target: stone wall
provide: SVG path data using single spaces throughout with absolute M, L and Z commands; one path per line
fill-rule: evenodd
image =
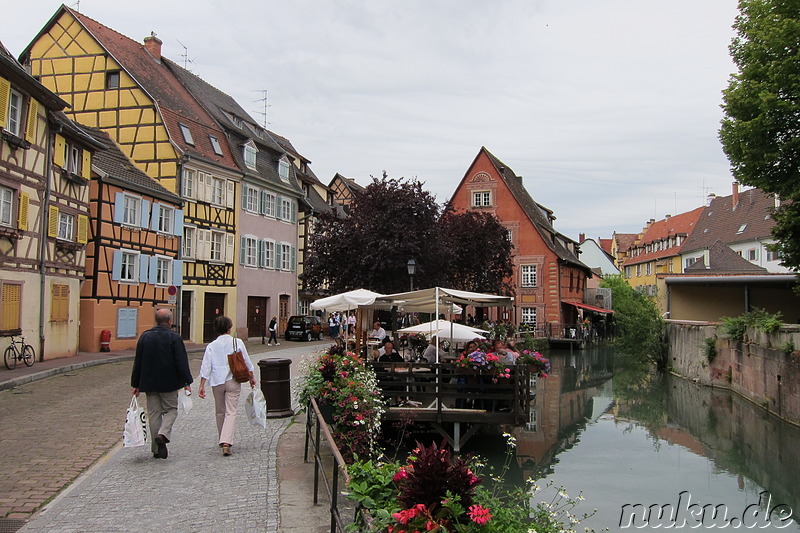
M 683 377 L 710 386 L 728 388 L 790 422 L 800 425 L 800 325 L 784 325 L 777 333 L 769 334 L 751 329 L 747 330 L 743 342 L 734 341 L 724 337 L 718 324 L 695 322 L 670 321 L 667 325 L 669 348 L 668 356 L 671 369 Z M 715 339 L 716 355 L 710 363 L 706 354 L 706 340 L 710 338 Z M 787 347 L 793 344 L 794 352 L 788 352 Z

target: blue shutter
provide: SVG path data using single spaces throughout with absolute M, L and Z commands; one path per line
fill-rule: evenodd
M 157 280 L 157 276 L 158 258 L 155 256 L 151 256 L 149 259 L 149 278 L 148 283 L 155 285 Z
M 262 216 L 267 214 L 267 204 L 268 200 L 267 191 L 262 190 L 260 193 L 260 201 L 259 212 Z
M 245 236 L 241 236 L 240 239 L 240 263 L 241 265 L 245 265 L 246 261 L 246 246 L 247 240 Z
M 156 231 L 158 230 L 159 219 L 160 215 L 161 204 L 157 203 L 153 203 L 152 210 L 152 214 L 150 228 L 151 230 Z
M 275 199 L 275 208 L 274 213 L 277 219 L 283 219 L 282 202 L 282 197 L 276 194 Z
M 140 264 L 139 277 L 139 281 L 143 283 L 147 283 L 149 278 L 149 256 L 144 254 L 140 254 L 139 258 Z
M 183 260 L 173 260 L 173 285 L 180 287 L 182 284 L 182 274 Z
M 141 222 L 140 226 L 145 228 L 149 227 L 150 203 L 148 200 L 142 199 L 141 204 Z
M 262 240 L 257 240 L 257 251 L 258 255 L 257 260 L 258 267 L 263 268 L 266 266 L 266 242 Z
M 117 192 L 115 195 L 115 201 L 113 217 L 113 221 L 118 224 L 123 223 L 124 203 L 124 194 L 121 192 Z
M 247 195 L 249 186 L 245 184 L 242 184 L 242 194 L 241 209 L 246 211 L 247 207 Z
M 276 241 L 275 246 L 275 267 L 277 270 L 281 270 L 282 262 L 281 264 L 281 259 L 282 245 Z
M 174 216 L 174 229 L 173 233 L 175 236 L 182 237 L 183 235 L 183 231 L 184 215 L 183 210 L 177 209 L 173 210 Z
M 291 202 L 291 222 L 296 222 L 296 213 L 297 205 L 296 203 L 293 199 Z
M 290 264 L 290 269 L 293 273 L 296 269 L 296 247 L 291 245 L 290 250 L 291 255 Z
M 121 270 L 122 250 L 116 250 L 113 252 L 112 269 L 112 280 L 119 281 L 121 274 Z
M 136 337 L 137 331 L 137 324 L 138 308 L 122 308 L 118 309 L 117 332 L 117 337 L 123 338 L 132 337 Z

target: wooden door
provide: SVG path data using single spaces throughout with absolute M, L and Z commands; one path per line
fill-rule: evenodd
M 213 321 L 218 316 L 224 315 L 224 311 L 225 295 L 218 293 L 206 293 L 204 300 L 204 309 L 203 313 L 204 317 L 203 340 L 205 343 L 213 341 L 218 335 L 213 328 Z
M 185 340 L 189 340 L 191 331 L 191 321 L 192 311 L 191 307 L 192 303 L 192 292 L 182 291 L 181 306 L 181 337 Z
M 260 337 L 267 336 L 267 297 L 248 296 L 247 316 L 248 332 L 248 337 Z
M 287 326 L 289 315 L 289 295 L 279 295 L 279 327 L 278 334 L 285 331 Z

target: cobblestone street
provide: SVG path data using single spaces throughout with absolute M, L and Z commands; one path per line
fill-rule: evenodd
M 71 371 L 0 392 L 0 409 L 3 413 L 3 430 L 0 441 L 0 519 L 30 519 L 20 532 L 127 531 L 280 531 L 279 498 L 277 463 L 278 440 L 293 418 L 269 419 L 266 431 L 248 424 L 244 416 L 244 398 L 241 402 L 233 456 L 223 458 L 216 443 L 213 399 L 192 396 L 194 407 L 189 414 L 178 416 L 167 460 L 154 460 L 148 446 L 129 449 L 121 448 L 122 425 L 130 398 L 129 378 L 132 360 L 127 360 Z M 254 364 L 265 357 L 292 358 L 292 381 L 299 376 L 299 359 L 327 343 L 292 343 L 268 350 L 259 343 L 250 347 Z M 295 501 L 309 503 L 304 512 L 309 519 L 307 531 L 313 531 L 315 517 L 325 524 L 324 505 L 312 510 L 311 495 L 299 494 Z M 196 391 L 201 353 L 189 353 Z M 313 467 L 302 464 L 302 445 L 299 457 L 289 458 L 313 473 Z M 302 439 L 302 431 L 292 431 L 291 440 Z M 30 516 L 46 502 L 44 509 Z

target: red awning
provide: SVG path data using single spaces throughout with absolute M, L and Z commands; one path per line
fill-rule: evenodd
M 576 307 L 581 308 L 603 314 L 612 314 L 615 312 L 612 310 L 606 309 L 581 303 L 567 302 L 562 302 Z

